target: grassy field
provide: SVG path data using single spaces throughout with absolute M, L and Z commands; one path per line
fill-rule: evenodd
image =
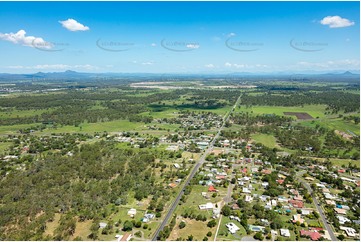
M 235 241 L 240 240 L 242 236 L 246 235 L 246 231 L 244 227 L 238 222 L 234 220 L 230 220 L 228 217 L 222 216 L 221 224 L 219 230 L 217 238 L 217 240 L 226 240 Z M 229 233 L 228 228 L 227 230 L 226 224 L 230 222 L 234 222 L 233 223 L 241 229 L 234 234 Z
M 187 199 L 185 203 L 175 209 L 177 214 L 181 214 L 185 211 L 194 211 L 195 214 L 200 214 L 205 215 L 209 218 L 210 218 L 212 214 L 212 210 L 208 211 L 200 210 L 199 209 L 198 205 L 203 204 L 210 202 L 215 203 L 220 201 L 226 194 L 226 188 L 221 187 L 217 187 L 215 188 L 219 190 L 217 198 L 213 198 L 211 193 L 207 193 L 210 197 L 210 199 L 207 199 L 203 197 L 201 193 L 203 192 L 207 192 L 208 191 L 208 187 L 207 186 L 197 185 L 193 185 L 192 187 L 192 191 L 187 197 Z
M 59 133 L 84 133 L 105 132 L 103 131 L 110 132 L 133 131 L 146 131 L 144 132 L 153 131 L 156 133 L 156 131 L 161 132 L 158 130 L 149 130 L 148 126 L 155 126 L 164 129 L 165 131 L 169 130 L 173 130 L 177 129 L 179 125 L 173 124 L 158 124 L 153 123 L 147 124 L 140 122 L 131 122 L 127 120 L 115 120 L 107 122 L 89 123 L 83 123 L 78 127 L 68 125 L 55 128 L 49 128 L 41 132 L 40 131 L 33 133 L 36 134 Z M 7 127 L 13 127 L 11 126 L 3 126 L 5 131 Z M 0 131 L 1 133 L 1 126 Z
M 350 121 L 346 121 L 340 118 L 335 118 L 331 119 L 325 119 L 310 121 L 304 121 L 300 123 L 305 126 L 309 126 L 313 127 L 317 125 L 327 128 L 335 130 L 343 131 L 344 132 L 350 134 L 348 131 L 350 131 L 358 135 L 360 135 L 360 125 L 358 124 L 351 123 Z
M 255 114 L 274 114 L 282 116 L 285 116 L 283 112 L 305 112 L 309 114 L 314 118 L 318 118 L 317 117 L 321 118 L 325 117 L 325 113 L 326 105 L 304 105 L 303 107 L 299 106 L 294 107 L 270 106 L 255 106 L 248 108 L 247 109 L 244 105 L 236 109 L 236 111 L 251 112 L 251 111 Z M 292 117 L 296 118 L 294 116 L 290 116 L 288 117 Z
M 34 123 L 32 124 L 22 124 L 14 125 L 4 126 L 0 126 L 0 135 L 4 135 L 17 133 L 20 129 L 25 129 L 34 126 L 41 125 L 38 123 Z
M 210 228 L 206 226 L 207 222 L 198 221 L 189 219 L 177 219 L 176 225 L 175 226 L 171 233 L 170 238 L 169 236 L 168 240 L 175 240 L 179 238 L 187 239 L 189 235 L 193 235 L 193 240 L 196 241 L 202 241 L 206 234 L 210 231 L 212 232 L 212 236 L 207 239 L 212 240 L 213 240 L 216 229 L 216 227 Z M 179 229 L 179 224 L 182 220 L 186 223 L 186 227 L 182 228 L 184 229 Z
M 12 144 L 11 142 L 0 142 L 0 154 L 1 154 L 7 150 Z
M 251 138 L 256 142 L 257 142 L 261 143 L 270 148 L 280 148 L 276 141 L 276 139 L 273 135 L 263 134 L 257 133 L 259 134 L 255 134 L 251 135 Z
M 1 110 L 0 113 L 0 119 L 18 118 L 25 117 L 29 117 L 37 115 L 41 115 L 42 113 L 51 111 L 54 109 L 40 109 L 22 110 L 18 110 L 14 109 L 12 110 Z

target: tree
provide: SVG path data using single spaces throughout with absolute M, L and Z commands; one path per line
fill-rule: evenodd
M 183 221 L 181 221 L 179 225 L 179 228 L 182 229 L 186 226 L 186 223 Z
M 203 241 L 208 241 L 208 237 L 206 235 L 203 239 Z
M 133 228 L 133 223 L 131 221 L 127 220 L 124 222 L 124 225 L 122 230 L 125 231 L 131 231 Z
M 257 232 L 254 236 L 254 239 L 259 240 L 263 240 L 264 238 L 261 232 Z
M 134 226 L 137 228 L 140 228 L 142 224 L 141 221 L 137 221 Z
M 207 226 L 211 228 L 216 226 L 217 222 L 213 219 L 214 220 L 210 220 L 207 224 Z
M 346 238 L 345 237 L 343 234 L 341 234 L 337 236 L 338 239 L 342 241 Z
M 212 236 L 212 232 L 210 230 L 207 234 L 208 237 L 211 237 Z
M 228 205 L 224 205 L 221 211 L 224 216 L 229 216 L 231 213 L 231 209 Z

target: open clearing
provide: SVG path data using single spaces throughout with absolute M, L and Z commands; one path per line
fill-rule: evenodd
M 292 106 L 288 107 L 280 106 L 254 106 L 247 108 L 244 106 L 239 107 L 236 111 L 251 112 L 251 111 L 255 114 L 274 114 L 282 116 L 286 115 L 283 113 L 286 112 L 290 112 L 290 111 L 294 112 L 307 113 L 313 117 L 313 118 L 317 118 L 317 117 L 321 118 L 325 117 L 326 105 L 304 105 L 303 107 L 301 106 Z

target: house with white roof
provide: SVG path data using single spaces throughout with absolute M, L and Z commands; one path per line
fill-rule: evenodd
M 280 229 L 280 234 L 285 237 L 290 237 L 290 231 L 287 229 Z
M 227 223 L 226 226 L 231 234 L 233 234 L 237 232 L 240 228 L 233 223 L 231 222 L 229 223 Z

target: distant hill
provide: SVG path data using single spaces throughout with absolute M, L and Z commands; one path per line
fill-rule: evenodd
M 278 77 L 281 79 L 292 77 L 297 78 L 319 78 L 323 79 L 328 78 L 333 79 L 335 78 L 340 80 L 352 78 L 353 79 L 359 78 L 360 74 L 356 74 L 349 71 L 329 73 L 308 73 L 310 74 L 285 72 L 269 73 L 261 72 L 257 73 L 245 72 L 223 73 L 203 74 L 187 74 L 177 73 L 173 74 L 171 73 L 167 74 L 157 73 L 95 73 L 77 72 L 72 70 L 68 70 L 63 72 L 39 72 L 32 74 L 18 74 L 0 73 L 0 82 L 11 81 L 49 81 L 53 80 L 68 81 L 73 81 L 86 80 L 91 81 L 92 79 L 105 78 L 133 78 L 146 79 L 167 78 L 171 77 L 174 78 L 199 77 L 197 78 L 208 77 L 226 78 L 229 77 L 243 77 L 247 78 L 258 77 Z

